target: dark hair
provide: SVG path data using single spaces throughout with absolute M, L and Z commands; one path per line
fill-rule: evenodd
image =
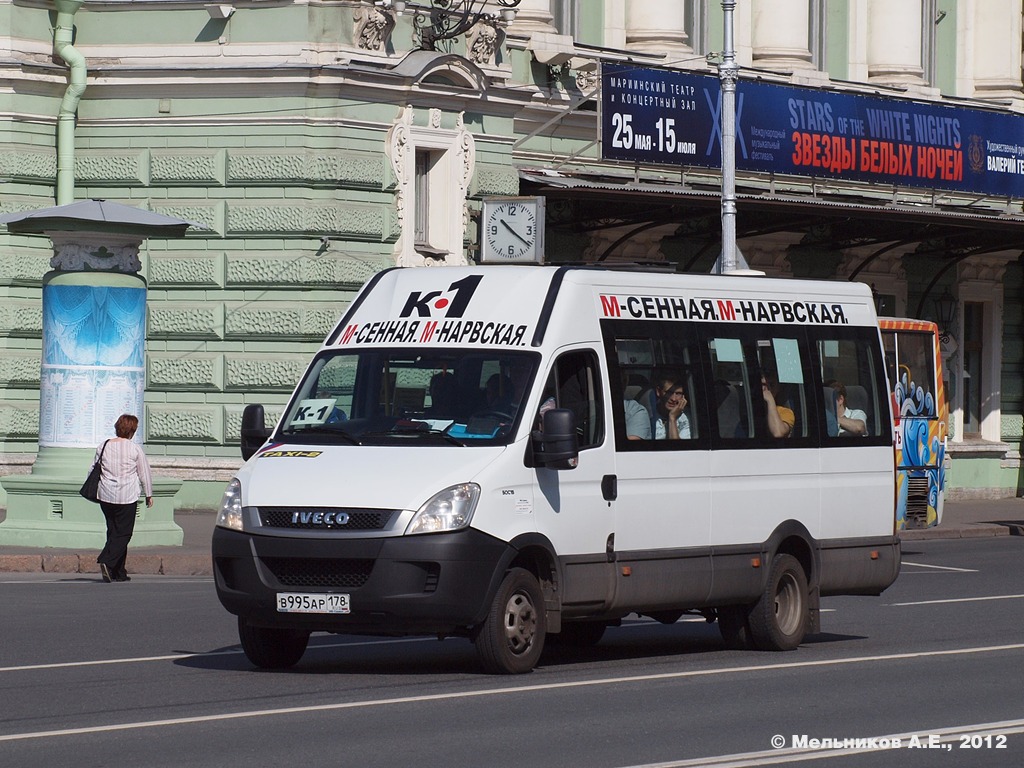
M 839 381 L 833 381 L 830 386 L 835 392 L 845 400 L 847 399 L 847 392 L 844 384 Z
M 136 416 L 129 414 L 122 414 L 116 421 L 114 425 L 116 436 L 120 438 L 131 439 L 137 431 L 139 421 Z

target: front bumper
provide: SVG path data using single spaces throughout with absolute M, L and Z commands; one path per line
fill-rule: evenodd
M 516 553 L 510 545 L 473 529 L 450 533 L 413 536 L 348 539 L 299 538 L 257 535 L 217 527 L 212 542 L 215 581 L 218 597 L 226 609 L 255 625 L 354 634 L 408 635 L 423 634 L 461 634 L 483 620 L 505 569 Z M 351 614 L 311 614 L 279 613 L 275 607 L 278 592 L 350 594 Z

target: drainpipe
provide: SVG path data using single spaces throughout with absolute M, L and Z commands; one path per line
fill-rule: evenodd
M 54 50 L 70 67 L 70 81 L 59 107 L 57 130 L 57 156 L 56 201 L 58 205 L 70 204 L 74 199 L 74 137 L 76 112 L 81 97 L 85 90 L 87 74 L 84 57 L 72 45 L 74 30 L 74 17 L 84 0 L 56 0 L 57 14 L 54 36 Z

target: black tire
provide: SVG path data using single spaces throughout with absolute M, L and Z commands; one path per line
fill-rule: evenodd
M 792 650 L 798 647 L 805 637 L 809 623 L 809 607 L 807 578 L 802 566 L 796 558 L 787 554 L 777 554 L 773 560 L 767 583 L 760 598 L 750 611 L 749 621 L 752 638 L 757 647 L 763 650 L 778 651 Z
M 543 596 L 538 580 L 529 572 L 521 568 L 513 568 L 505 575 L 488 613 L 474 641 L 480 661 L 487 672 L 498 674 L 519 674 L 531 671 L 536 665 L 543 649 L 546 630 L 546 623 Z
M 727 650 L 749 650 L 755 648 L 749 624 L 750 607 L 746 606 L 725 606 L 717 609 L 717 618 L 720 632 Z
M 307 647 L 310 633 L 306 631 L 252 626 L 244 618 L 238 617 L 238 632 L 243 651 L 251 663 L 258 667 L 266 669 L 285 669 L 294 666 L 302 657 Z
M 547 635 L 544 641 L 548 644 L 579 648 L 591 647 L 599 644 L 608 626 L 603 622 L 597 621 L 577 621 L 567 622 L 563 621 L 560 633 Z

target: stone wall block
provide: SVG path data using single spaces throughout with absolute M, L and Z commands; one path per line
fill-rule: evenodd
M 273 257 L 264 256 L 231 258 L 227 267 L 227 286 L 232 287 L 262 287 L 270 284 L 278 286 L 300 287 L 343 288 L 356 289 L 378 271 L 394 263 L 375 257 L 360 259 L 343 255 L 333 258 L 322 256 L 316 259 L 300 254 L 287 254 Z
M 146 410 L 147 418 L 147 440 L 154 442 L 178 442 L 219 444 L 223 443 L 223 418 L 220 405 L 194 405 L 190 407 L 149 405 Z
M 39 403 L 34 401 L 15 405 L 0 405 L 0 434 L 4 435 L 9 438 L 28 437 L 37 437 L 39 428 L 38 424 L 39 410 Z
M 212 232 L 220 232 L 223 228 L 223 203 L 218 203 L 200 205 L 153 205 L 153 211 L 160 214 L 195 223 L 198 227 L 194 226 L 189 229 L 189 233 L 200 233 L 206 230 Z
M 215 301 L 202 304 L 150 304 L 148 308 L 147 331 L 149 338 L 160 339 L 181 338 L 222 339 L 224 326 L 222 305 Z
M 53 255 L 51 248 L 31 250 L 19 248 L 13 248 L 6 253 L 4 258 L 0 258 L 0 284 L 40 285 L 42 276 L 51 269 L 49 262 Z M 0 212 L 7 213 L 15 211 L 6 211 L 0 205 Z
M 147 181 L 145 170 L 147 154 L 143 152 L 133 152 L 116 154 L 96 151 L 90 152 L 86 151 L 76 154 L 74 166 L 75 179 L 77 183 L 108 181 L 134 185 L 143 184 Z
M 298 180 L 315 184 L 329 183 L 334 186 L 350 188 L 381 189 L 385 170 L 383 158 L 352 152 L 327 152 L 314 150 L 288 153 L 229 153 L 227 163 L 227 183 L 284 183 Z
M 202 355 L 186 352 L 170 353 L 149 353 L 147 360 L 147 390 L 170 391 L 219 391 L 223 389 L 223 358 L 218 355 Z
M 473 178 L 470 193 L 475 196 L 514 196 L 519 194 L 519 179 L 517 174 L 510 169 L 497 166 L 478 165 Z
M 304 354 L 291 356 L 280 355 L 274 356 L 258 356 L 228 359 L 226 363 L 225 378 L 225 388 L 229 391 L 248 391 L 290 393 L 309 363 L 309 356 Z
M 0 356 L 0 386 L 9 387 L 38 387 L 40 383 L 40 371 L 41 359 L 39 355 L 27 355 L 15 353 L 5 349 Z
M 385 214 L 383 207 L 366 205 L 349 205 L 342 207 L 335 205 L 288 205 L 276 203 L 266 203 L 258 205 L 240 205 L 230 206 L 227 213 L 226 228 L 230 234 L 283 234 L 308 233 L 320 235 L 327 234 L 355 240 L 381 240 L 384 234 Z
M 56 175 L 56 154 L 52 151 L 42 151 L 37 147 L 26 145 L 8 145 L 0 154 L 0 176 L 7 177 L 19 177 L 43 179 L 51 183 Z
M 8 301 L 0 304 L 0 334 L 18 337 L 41 337 L 42 327 L 42 313 L 41 302 Z
M 224 285 L 224 267 L 225 257 L 221 254 L 176 254 L 172 255 L 156 254 L 149 258 L 148 276 L 149 284 L 154 287 L 195 287 L 218 288 Z
M 183 183 L 193 184 L 200 183 L 222 185 L 224 181 L 224 152 L 163 153 L 154 151 L 150 161 L 150 174 L 153 182 L 170 184 Z
M 341 306 L 326 307 L 267 304 L 259 307 L 245 305 L 236 309 L 228 308 L 225 323 L 225 334 L 228 339 L 246 339 L 255 335 L 263 337 L 274 337 L 312 341 L 321 341 L 333 327 L 342 310 Z

